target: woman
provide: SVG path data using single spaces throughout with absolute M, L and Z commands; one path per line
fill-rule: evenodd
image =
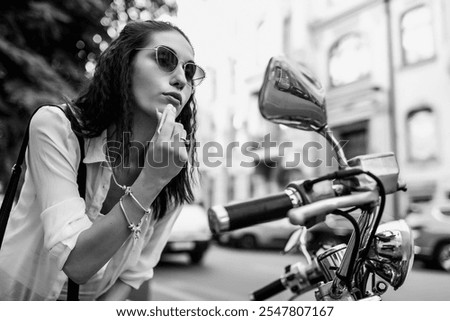
M 195 152 L 187 146 L 195 146 L 195 112 L 194 89 L 205 77 L 203 70 L 195 64 L 193 47 L 186 36 L 179 28 L 165 22 L 148 21 L 129 23 L 100 57 L 95 74 L 87 91 L 66 107 L 66 114 L 54 106 L 41 108 L 32 119 L 24 185 L 17 205 L 11 214 L 0 255 L 0 300 L 49 300 L 64 299 L 68 277 L 80 284 L 80 300 L 125 300 L 131 291 L 153 276 L 153 270 L 167 241 L 170 231 L 183 203 L 192 201 L 192 169 L 188 170 L 188 161 L 194 162 Z M 84 136 L 85 157 L 83 161 L 87 168 L 85 201 L 80 197 L 76 181 L 79 162 L 81 158 L 78 140 L 74 132 Z

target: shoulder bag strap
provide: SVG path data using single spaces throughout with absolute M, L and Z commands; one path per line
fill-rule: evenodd
M 84 144 L 84 140 L 82 136 L 78 135 L 77 136 L 81 153 L 80 163 L 79 163 L 77 179 L 78 188 L 80 196 L 85 199 L 86 193 L 85 189 L 86 185 L 86 164 L 82 162 L 85 156 Z M 79 285 L 69 278 L 68 285 L 68 290 L 67 301 L 79 301 Z

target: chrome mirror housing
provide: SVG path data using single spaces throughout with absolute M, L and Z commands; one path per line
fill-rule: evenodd
M 396 289 L 403 284 L 412 267 L 414 256 L 414 243 L 411 231 L 409 227 L 403 219 L 382 224 L 378 228 L 366 261 L 366 267 L 385 280 Z
M 269 121 L 277 124 L 281 124 L 298 129 L 306 131 L 314 131 L 325 137 L 335 151 L 341 169 L 347 167 L 347 160 L 339 143 L 334 137 L 328 128 L 326 106 L 325 89 L 313 74 L 309 71 L 307 67 L 299 63 L 290 60 L 283 56 L 280 56 L 271 58 L 266 69 L 262 86 L 259 93 L 259 107 L 261 115 Z
M 294 62 L 283 56 L 271 58 L 266 69 L 263 84 L 259 93 L 259 105 L 260 111 L 263 117 L 272 122 L 308 131 L 314 131 L 321 132 L 327 125 L 327 121 L 325 97 L 325 91 L 321 84 L 304 65 Z

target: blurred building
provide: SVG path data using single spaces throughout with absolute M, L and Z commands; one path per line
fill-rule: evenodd
M 395 0 L 391 5 L 391 15 L 393 30 L 392 42 L 395 97 L 397 148 L 404 176 L 408 183 L 409 189 L 408 195 L 411 202 L 444 202 L 450 198 L 450 145 L 446 140 L 450 133 L 450 129 L 447 123 L 450 119 L 450 111 L 448 107 L 450 100 L 450 41 L 450 2 L 442 0 L 412 1 L 408 2 Z
M 344 148 L 349 157 L 369 153 L 394 151 L 398 159 L 402 175 L 408 186 L 408 193 L 402 193 L 392 209 L 391 215 L 403 217 L 411 203 L 426 202 L 443 202 L 448 198 L 450 190 L 448 183 L 450 172 L 449 162 L 450 146 L 445 141 L 449 130 L 446 124 L 450 117 L 447 105 L 450 100 L 449 49 L 449 2 L 444 0 L 394 0 L 376 1 L 359 0 L 345 1 L 320 0 L 311 2 L 311 36 L 317 59 L 315 64 L 328 92 L 329 121 L 334 133 L 341 139 L 349 141 Z
M 408 192 L 390 200 L 390 216 L 404 216 L 411 202 L 444 202 L 450 195 L 450 146 L 445 140 L 450 129 L 446 122 L 450 120 L 450 111 L 446 106 L 450 100 L 450 28 L 449 24 L 450 4 L 445 0 L 247 0 L 243 1 L 195 0 L 178 0 L 179 10 L 178 21 L 198 48 L 197 59 L 207 67 L 208 75 L 205 85 L 198 89 L 200 150 L 208 154 L 206 167 L 204 154 L 199 157 L 203 176 L 202 186 L 204 202 L 209 205 L 264 195 L 281 189 L 288 180 L 313 176 L 333 169 L 326 166 L 319 168 L 308 167 L 301 161 L 294 166 L 288 160 L 299 155 L 304 156 L 304 143 L 311 140 L 321 140 L 317 136 L 272 124 L 262 118 L 258 111 L 257 96 L 267 62 L 271 56 L 283 54 L 308 65 L 327 89 L 329 125 L 338 139 L 348 141 L 344 148 L 348 157 L 370 153 L 393 151 L 397 154 L 402 176 L 408 185 Z M 271 159 L 254 166 L 241 166 L 243 160 L 246 165 L 251 158 L 244 156 L 240 147 L 250 142 L 259 159 Z M 281 155 L 279 148 L 263 147 L 259 144 L 269 133 L 272 141 L 293 142 L 292 148 Z M 223 148 L 211 158 L 214 142 L 218 142 Z M 319 151 L 317 157 L 327 157 L 325 151 Z

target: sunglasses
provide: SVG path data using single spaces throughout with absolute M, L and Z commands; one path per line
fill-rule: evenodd
M 178 65 L 180 61 L 177 55 L 171 48 L 162 45 L 154 48 L 137 48 L 137 50 L 154 50 L 155 52 L 156 61 L 160 69 L 164 71 L 169 73 L 174 71 Z M 182 66 L 184 71 L 185 77 L 188 82 L 190 86 L 195 87 L 199 85 L 204 79 L 206 75 L 204 70 L 199 66 L 192 62 L 185 62 Z

